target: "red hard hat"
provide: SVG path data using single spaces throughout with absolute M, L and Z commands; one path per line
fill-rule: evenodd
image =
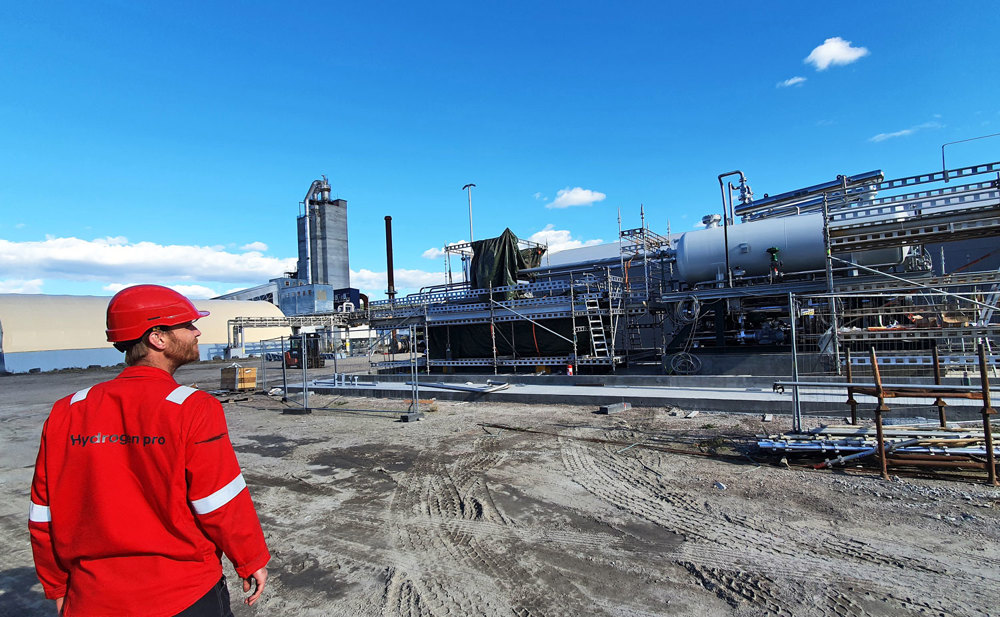
M 199 311 L 188 298 L 173 290 L 159 285 L 137 285 L 121 290 L 110 301 L 107 311 L 107 341 L 112 342 L 121 342 L 139 339 L 148 330 L 156 326 L 172 326 L 192 321 L 209 315 L 209 311 Z

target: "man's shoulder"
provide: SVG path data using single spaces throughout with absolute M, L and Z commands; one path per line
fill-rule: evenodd
M 161 400 L 179 405 L 196 404 L 217 401 L 212 395 L 193 387 L 178 384 L 172 380 L 156 379 L 131 379 L 119 377 L 97 383 L 67 395 L 57 401 L 53 407 L 70 406 L 81 401 L 89 401 L 109 395 L 127 400 L 143 399 L 150 401 Z
M 201 406 L 215 404 L 222 406 L 215 397 L 208 393 L 191 386 L 183 385 L 175 385 L 169 392 L 166 397 L 166 401 L 183 406 Z
M 86 400 L 92 392 L 99 392 L 109 384 L 116 380 L 112 379 L 96 383 L 66 395 L 55 402 L 54 407 L 67 406 Z

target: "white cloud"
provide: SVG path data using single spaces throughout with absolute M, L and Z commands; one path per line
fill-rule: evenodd
M 60 238 L 49 236 L 44 241 L 14 242 L 0 239 L 0 275 L 25 275 L 44 278 L 58 278 L 80 281 L 101 281 L 116 282 L 124 280 L 224 281 L 239 282 L 268 280 L 295 268 L 295 258 L 281 259 L 263 256 L 254 251 L 242 254 L 227 252 L 221 248 L 180 245 L 161 245 L 150 242 L 130 243 L 124 236 L 84 240 L 72 237 Z
M 394 285 L 399 293 L 413 293 L 424 287 L 443 284 L 447 281 L 444 272 L 428 272 L 419 270 L 401 269 L 394 269 Z M 386 271 L 377 272 L 366 269 L 362 269 L 358 271 L 351 270 L 351 284 L 374 299 L 384 297 L 388 286 Z
M 548 250 L 550 254 L 564 250 L 602 244 L 603 240 L 597 239 L 584 241 L 572 239 L 570 230 L 560 230 L 554 229 L 554 225 L 548 224 L 541 230 L 531 235 L 527 240 L 548 246 Z
M 426 250 L 422 253 L 422 258 L 434 260 L 442 258 L 445 254 L 445 250 L 442 248 L 433 247 Z M 464 244 L 467 242 L 465 240 L 461 240 L 457 242 L 448 243 L 447 246 L 454 246 L 460 244 Z
M 803 61 L 807 64 L 811 64 L 819 71 L 826 70 L 829 66 L 846 65 L 852 63 L 869 54 L 869 50 L 864 47 L 853 47 L 850 41 L 846 41 L 839 37 L 833 37 L 825 40 L 823 44 L 815 48 L 811 52 Z
M 213 289 L 203 285 L 174 285 L 166 283 L 157 283 L 170 288 L 189 298 L 196 299 L 209 299 L 221 295 Z M 103 286 L 102 289 L 112 294 L 115 294 L 123 289 L 142 283 L 135 282 L 131 283 L 113 283 Z
M 268 250 L 268 245 L 262 242 L 256 241 L 247 244 L 239 248 L 244 251 L 260 252 L 262 253 Z
M 14 225 L 15 229 L 22 229 L 26 227 L 26 224 L 24 223 L 18 223 Z
M 807 80 L 806 78 L 800 76 L 796 76 L 777 83 L 776 86 L 778 88 L 784 88 L 794 86 L 799 86 Z
M 0 293 L 25 294 L 38 294 L 42 293 L 43 279 L 37 279 L 25 280 L 21 279 L 10 279 L 6 280 L 0 280 Z
M 201 285 L 171 285 L 172 288 L 186 297 L 196 299 L 208 299 L 220 295 L 218 292 L 211 288 Z
M 880 133 L 870 138 L 869 141 L 876 143 L 895 138 L 908 136 L 925 129 L 942 128 L 943 125 L 937 122 L 927 122 L 909 128 L 889 133 Z
M 535 192 L 533 195 L 534 200 L 547 201 L 548 198 L 544 196 L 541 192 Z
M 589 206 L 596 202 L 603 201 L 607 196 L 603 193 L 579 187 L 571 188 L 567 187 L 558 191 L 555 199 L 545 207 L 560 209 L 575 206 Z

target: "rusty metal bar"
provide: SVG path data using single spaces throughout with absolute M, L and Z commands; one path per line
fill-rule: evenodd
M 875 410 L 875 419 L 877 434 L 877 441 L 878 457 L 880 461 L 881 473 L 883 480 L 889 480 L 887 469 L 887 462 L 885 448 L 882 418 L 882 412 L 889 409 L 885 404 L 882 388 L 881 376 L 874 347 L 870 347 L 870 359 L 876 386 L 876 395 L 878 399 L 878 403 Z
M 956 392 L 948 390 L 940 391 L 929 385 L 922 386 L 920 390 L 912 387 L 904 391 L 883 384 L 882 389 L 882 394 L 883 398 L 957 398 L 973 400 L 982 400 L 982 392 Z M 854 391 L 859 394 L 864 394 L 872 396 L 876 396 L 877 388 L 869 386 L 855 386 Z

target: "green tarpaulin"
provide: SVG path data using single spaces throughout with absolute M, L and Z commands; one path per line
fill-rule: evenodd
M 470 280 L 472 289 L 486 289 L 512 285 L 516 283 L 518 271 L 527 267 L 524 258 L 518 248 L 518 239 L 508 227 L 499 237 L 472 242 L 473 257 L 471 265 Z

